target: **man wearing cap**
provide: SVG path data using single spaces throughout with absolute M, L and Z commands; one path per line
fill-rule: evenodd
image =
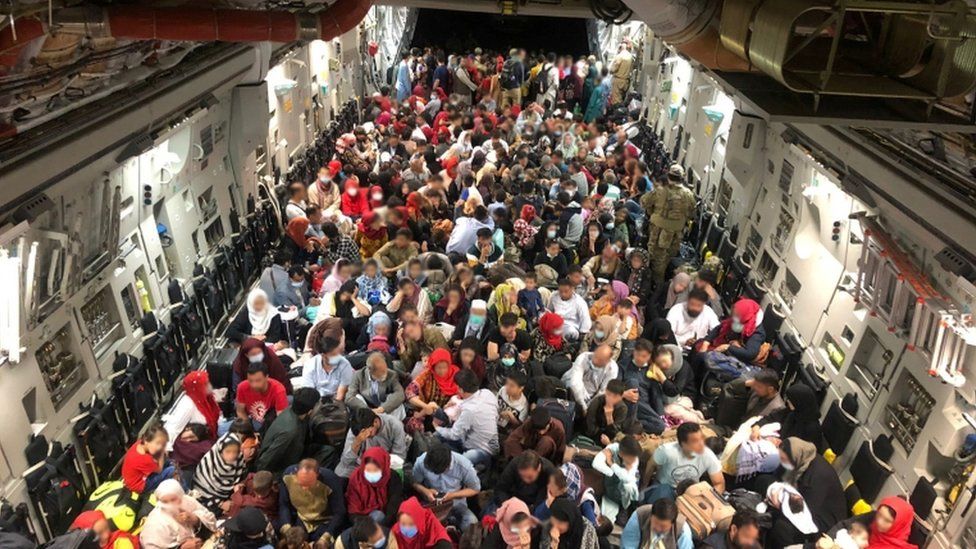
M 254 507 L 244 507 L 237 515 L 225 522 L 224 527 L 226 534 L 224 539 L 227 549 L 263 549 L 272 547 L 267 534 L 268 520 L 260 510 Z
M 318 391 L 313 388 L 300 388 L 293 394 L 293 401 L 290 407 L 281 412 L 270 426 L 262 439 L 256 464 L 256 470 L 280 471 L 293 463 L 296 457 L 303 455 L 308 429 L 308 421 L 316 405 L 320 399 Z
M 653 278 L 656 284 L 663 283 L 667 265 L 677 252 L 685 229 L 695 210 L 696 199 L 691 190 L 684 186 L 685 170 L 678 164 L 673 164 L 669 169 L 666 179 L 656 185 L 653 191 L 642 196 L 640 201 L 650 222 L 648 248 Z
M 526 70 L 520 59 L 518 49 L 512 48 L 509 53 L 509 58 L 504 62 L 499 80 L 502 88 L 501 101 L 502 110 L 513 105 L 521 105 L 521 88 L 526 76 Z

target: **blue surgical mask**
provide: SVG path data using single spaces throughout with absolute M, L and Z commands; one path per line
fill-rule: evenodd
M 367 481 L 372 484 L 379 482 L 382 478 L 382 471 L 364 471 L 364 476 Z
M 304 285 L 304 281 L 292 281 L 291 284 L 292 287 L 296 288 L 300 288 Z
M 605 332 L 600 330 L 596 330 L 595 332 L 594 330 L 594 335 L 597 339 L 601 339 L 605 338 L 606 334 Z
M 324 184 L 330 182 L 328 176 L 320 176 L 318 180 Z
M 417 527 L 413 526 L 405 527 L 401 525 L 400 530 L 401 534 L 408 539 L 412 539 L 417 535 L 418 531 Z
M 744 324 L 739 320 L 733 317 L 731 325 L 732 331 L 737 333 L 741 333 L 744 329 Z
M 387 540 L 386 541 L 386 537 L 382 537 L 376 541 L 373 545 L 374 549 L 379 549 L 383 548 L 386 544 Z
M 506 357 L 501 359 L 501 363 L 505 366 L 509 367 L 514 365 L 515 363 L 515 358 L 513 357 Z
M 264 358 L 264 354 L 263 352 L 256 355 L 248 355 L 248 361 L 253 364 L 259 363 L 263 362 Z
M 342 356 L 341 355 L 337 355 L 335 356 L 329 357 L 328 361 L 330 365 L 335 366 L 340 364 L 342 360 Z
M 610 222 L 606 224 L 606 230 L 613 230 L 615 226 L 616 225 L 612 222 Z
M 472 315 L 469 317 L 469 321 L 472 325 L 477 326 L 479 326 L 483 324 L 485 320 L 485 316 L 476 315 Z
M 551 238 L 555 238 L 557 235 L 557 231 L 547 231 L 547 237 L 551 239 Z

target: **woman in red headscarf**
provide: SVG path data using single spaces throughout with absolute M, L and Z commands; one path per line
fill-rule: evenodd
M 287 369 L 278 357 L 274 350 L 263 342 L 255 338 L 248 338 L 243 341 L 232 366 L 233 378 L 232 386 L 236 387 L 242 381 L 246 379 L 247 371 L 250 364 L 263 363 L 268 369 L 269 377 L 278 381 L 284 385 L 287 394 L 292 394 L 292 387 Z
M 870 531 L 868 549 L 916 549 L 918 545 L 908 542 L 914 517 L 914 508 L 908 501 L 896 496 L 890 496 L 881 501 L 870 527 Z
M 354 241 L 358 244 L 361 256 L 364 260 L 372 258 L 376 251 L 388 242 L 389 236 L 386 226 L 381 217 L 371 210 L 364 213 L 363 217 L 359 220 L 356 226 L 357 230 L 354 236 Z
M 291 255 L 292 263 L 296 265 L 302 265 L 314 259 L 314 251 L 318 244 L 318 239 L 313 237 L 306 236 L 310 223 L 308 218 L 300 216 L 292 219 L 287 224 L 282 242 L 282 248 Z
M 564 322 L 562 317 L 552 312 L 546 312 L 540 318 L 537 328 L 532 332 L 533 344 L 533 359 L 543 364 L 550 356 L 559 353 L 571 354 L 570 350 L 563 336 Z
M 215 440 L 217 435 L 217 425 L 221 415 L 221 410 L 214 396 L 208 373 L 202 370 L 195 370 L 185 375 L 183 382 L 183 388 L 185 394 L 205 420 L 204 424 L 209 428 L 211 440 Z
M 535 238 L 539 228 L 533 224 L 536 214 L 535 206 L 528 204 L 522 206 L 519 218 L 515 222 L 513 228 L 520 249 L 529 249 L 535 246 Z
M 447 531 L 431 510 L 423 506 L 415 496 L 401 503 L 398 519 L 391 532 L 397 543 L 398 549 L 449 549 L 453 546 Z
M 351 474 L 346 494 L 347 511 L 353 520 L 359 516 L 369 515 L 377 522 L 389 527 L 394 521 L 403 496 L 403 483 L 401 477 L 391 470 L 391 456 L 383 447 L 373 447 L 364 451 L 361 457 L 361 463 Z
M 433 350 L 427 360 L 426 367 L 423 372 L 408 385 L 405 391 L 405 398 L 414 411 L 406 423 L 407 432 L 418 432 L 423 430 L 426 419 L 438 409 L 446 405 L 450 398 L 458 393 L 458 387 L 454 379 L 459 369 L 453 362 L 450 351 L 443 348 Z
M 699 348 L 700 353 L 709 350 L 727 354 L 745 363 L 754 363 L 759 356 L 766 339 L 766 335 L 762 322 L 762 314 L 759 304 L 749 298 L 742 298 L 733 305 L 732 313 L 709 333 Z
M 343 214 L 354 219 L 360 218 L 369 208 L 368 199 L 363 191 L 360 187 L 358 177 L 352 175 L 344 182 L 344 191 L 341 198 L 341 210 Z

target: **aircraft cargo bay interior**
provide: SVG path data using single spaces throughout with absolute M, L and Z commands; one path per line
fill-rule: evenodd
M 70 549 L 698 549 L 975 549 L 976 526 L 976 0 L 8 0 L 0 10 L 0 547 Z

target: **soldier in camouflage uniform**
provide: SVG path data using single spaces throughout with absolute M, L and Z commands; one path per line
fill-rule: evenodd
M 696 196 L 684 185 L 685 175 L 684 169 L 679 164 L 673 164 L 668 171 L 666 183 L 661 182 L 656 185 L 653 191 L 642 196 L 640 202 L 646 213 L 646 217 L 649 221 L 648 240 L 648 249 L 653 279 L 657 285 L 663 282 L 667 265 L 677 253 L 686 227 L 694 212 L 696 205 Z

